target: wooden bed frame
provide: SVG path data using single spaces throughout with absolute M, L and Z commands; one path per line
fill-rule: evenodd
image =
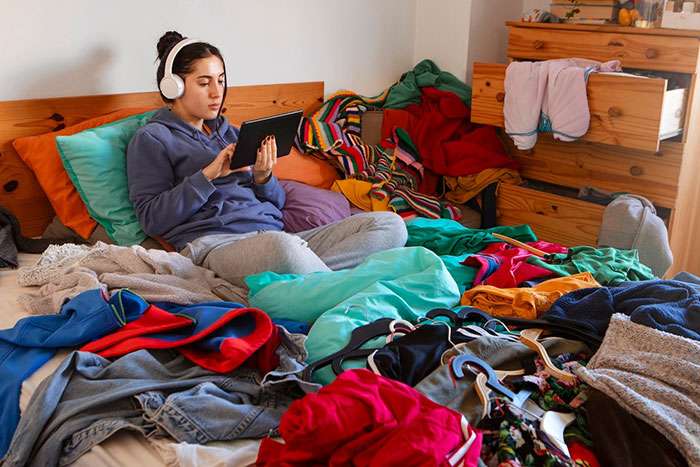
M 158 92 L 135 93 L 23 100 L 0 102 L 0 206 L 9 210 L 19 219 L 22 235 L 27 236 L 40 236 L 54 216 L 54 211 L 31 170 L 26 166 L 12 146 L 12 141 L 17 138 L 42 134 L 61 129 L 87 119 L 129 107 L 156 107 L 164 105 Z M 238 125 L 245 120 L 302 108 L 306 116 L 321 104 L 324 98 L 324 82 L 306 82 L 250 86 L 229 87 L 223 111 L 232 123 Z

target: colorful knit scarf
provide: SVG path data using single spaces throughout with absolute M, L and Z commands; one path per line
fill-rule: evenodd
M 378 96 L 372 97 L 365 97 L 349 91 L 342 91 L 333 95 L 315 111 L 303 120 L 300 129 L 300 145 L 305 152 L 313 152 L 317 157 L 336 160 L 346 176 L 373 183 L 370 195 L 379 200 L 384 200 L 389 196 L 389 207 L 403 217 L 412 217 L 417 215 L 423 217 L 457 219 L 461 217 L 459 209 L 433 196 L 420 193 L 417 189 L 422 181 L 425 169 L 420 156 L 409 135 L 403 130 L 397 127 L 393 129 L 391 137 L 375 145 L 365 144 L 361 138 L 361 118 L 364 111 L 380 109 L 385 101 L 390 87 Z

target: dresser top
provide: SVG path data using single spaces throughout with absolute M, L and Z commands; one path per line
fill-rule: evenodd
M 677 37 L 693 37 L 700 38 L 700 30 L 685 30 L 661 28 L 638 28 L 626 26 L 604 25 L 589 25 L 577 24 L 528 22 L 514 21 L 509 21 L 504 24 L 513 27 L 518 27 L 542 29 L 563 30 L 585 31 L 617 33 L 664 36 Z

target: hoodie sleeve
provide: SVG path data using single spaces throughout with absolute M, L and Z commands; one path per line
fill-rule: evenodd
M 136 132 L 129 145 L 127 152 L 127 173 L 130 199 L 133 204 L 137 218 L 144 232 L 153 237 L 160 236 L 185 222 L 205 204 L 215 189 L 212 183 L 206 179 L 201 170 L 187 177 L 180 183 L 175 186 L 175 178 L 168 153 L 163 144 L 147 131 Z
M 253 181 L 252 187 L 256 197 L 260 200 L 269 202 L 274 205 L 277 209 L 281 210 L 285 203 L 286 195 L 283 189 L 274 175 L 271 175 L 271 178 L 264 184 L 258 184 Z

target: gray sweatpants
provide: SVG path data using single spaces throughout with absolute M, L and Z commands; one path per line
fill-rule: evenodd
M 200 237 L 188 244 L 180 253 L 192 259 L 195 264 L 211 270 L 221 277 L 235 285 L 245 287 L 244 277 L 269 270 L 281 274 L 305 274 L 313 272 L 346 269 L 358 265 L 370 254 L 388 249 L 404 246 L 408 237 L 403 219 L 395 213 L 378 211 L 357 214 L 338 222 L 295 234 L 273 231 L 264 231 L 241 234 L 219 234 Z

